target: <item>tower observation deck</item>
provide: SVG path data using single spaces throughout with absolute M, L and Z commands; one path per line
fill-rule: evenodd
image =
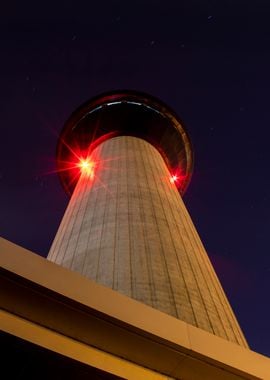
M 94 281 L 204 330 L 247 348 L 246 341 L 185 206 L 181 198 L 191 179 L 193 164 L 193 152 L 189 137 L 177 115 L 166 105 L 156 98 L 141 93 L 126 91 L 119 91 L 101 95 L 84 104 L 71 115 L 64 127 L 57 146 L 57 162 L 60 178 L 66 192 L 72 195 L 49 253 L 48 259 L 71 270 L 76 271 Z M 69 164 L 75 160 L 77 164 Z

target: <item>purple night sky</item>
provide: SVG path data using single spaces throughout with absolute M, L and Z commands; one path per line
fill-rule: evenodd
M 68 201 L 56 174 L 46 174 L 54 170 L 57 136 L 70 113 L 88 99 L 100 93 L 123 88 L 146 92 L 159 98 L 173 108 L 183 121 L 192 140 L 195 153 L 195 170 L 190 186 L 184 197 L 185 202 L 252 350 L 270 356 L 270 251 L 269 247 L 270 215 L 270 110 L 269 99 L 270 77 L 270 6 L 268 0 L 211 0 L 155 1 L 151 0 L 121 1 L 67 1 L 15 1 L 1 5 L 0 26 L 1 57 L 0 62 L 1 103 L 0 198 L 0 235 L 7 239 L 45 257 L 55 234 Z

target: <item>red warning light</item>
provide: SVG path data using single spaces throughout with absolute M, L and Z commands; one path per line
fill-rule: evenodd
M 80 168 L 81 174 L 85 175 L 89 177 L 93 178 L 94 174 L 94 163 L 88 158 L 84 159 L 82 157 L 77 165 Z
M 170 181 L 171 183 L 175 183 L 178 179 L 179 178 L 175 175 L 173 175 L 170 177 Z

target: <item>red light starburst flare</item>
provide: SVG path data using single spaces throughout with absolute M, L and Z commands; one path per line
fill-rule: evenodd
M 87 176 L 91 178 L 95 177 L 94 176 L 94 162 L 89 159 L 91 158 L 80 158 L 80 159 L 77 165 L 80 170 L 82 175 Z
M 173 174 L 170 178 L 170 182 L 173 183 L 177 182 L 178 178 L 178 176 L 174 175 Z

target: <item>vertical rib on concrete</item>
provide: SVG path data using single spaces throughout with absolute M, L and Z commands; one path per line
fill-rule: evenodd
M 82 175 L 76 187 L 60 226 L 48 257 L 52 261 L 78 272 L 102 284 L 191 324 L 231 341 L 247 347 L 245 339 L 237 322 L 182 200 L 175 185 L 170 182 L 170 173 L 161 155 L 152 145 L 141 139 L 128 136 L 121 136 L 105 141 L 93 151 L 93 158 L 97 163 L 94 179 Z

